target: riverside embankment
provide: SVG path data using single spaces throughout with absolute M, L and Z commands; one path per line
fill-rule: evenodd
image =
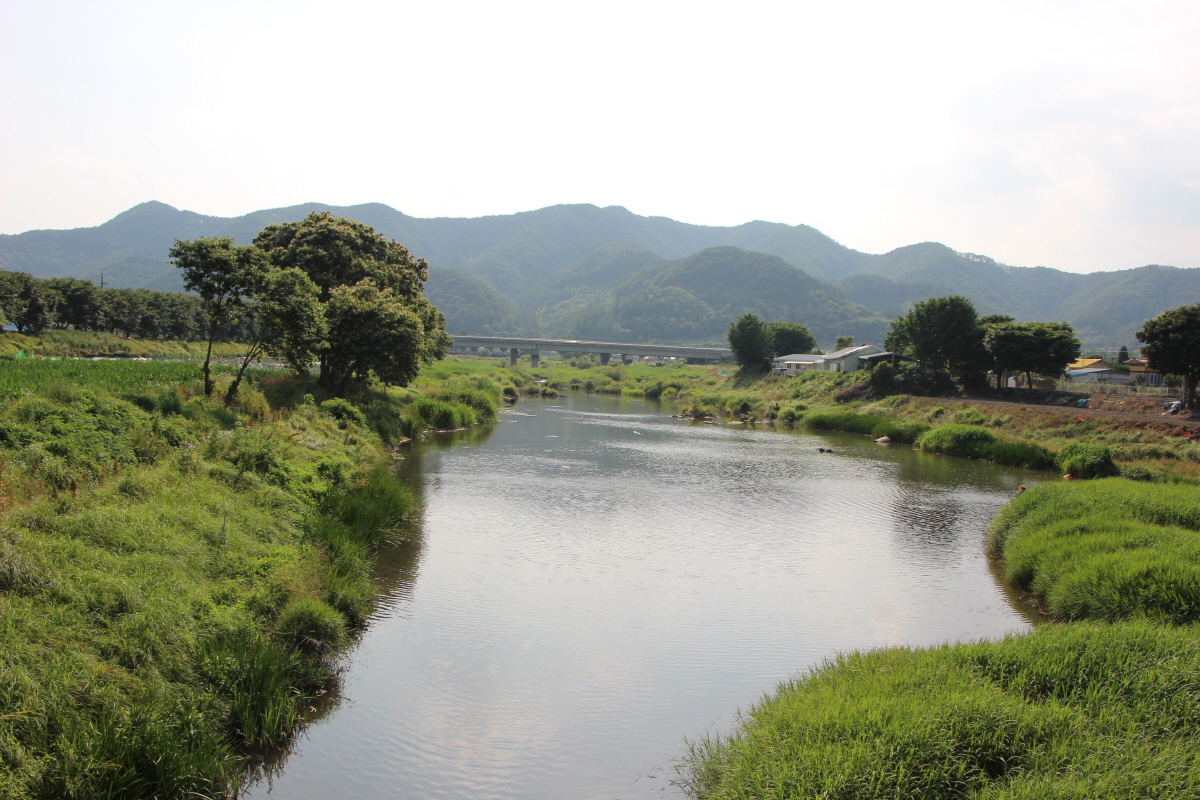
M 230 407 L 202 394 L 195 363 L 0 360 L 0 681 L 0 798 L 228 797 L 239 791 L 246 749 L 286 739 L 314 699 L 331 687 L 336 671 L 334 660 L 365 621 L 375 598 L 370 572 L 375 547 L 396 537 L 399 522 L 415 513 L 416 497 L 396 479 L 389 445 L 433 427 L 463 427 L 494 419 L 503 388 L 497 382 L 444 375 L 427 380 L 426 391 L 369 389 L 349 401 L 326 398 L 302 379 L 266 371 L 255 374 Z

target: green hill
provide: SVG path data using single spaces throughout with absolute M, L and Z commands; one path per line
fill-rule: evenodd
M 967 295 L 983 313 L 1008 313 L 1022 320 L 1066 321 L 1075 325 L 1086 346 L 1135 344 L 1133 334 L 1146 318 L 1173 306 L 1200 301 L 1200 270 L 1158 266 L 1083 275 L 1045 268 L 1012 267 L 928 241 L 880 254 L 867 254 L 847 248 L 809 226 L 756 221 L 730 227 L 692 225 L 661 217 L 642 217 L 618 206 L 560 205 L 514 214 L 472 218 L 415 218 L 380 203 L 340 207 L 310 203 L 226 218 L 181 211 L 160 202 L 143 203 L 94 228 L 0 235 L 0 269 L 30 273 L 37 277 L 79 277 L 117 287 L 181 290 L 180 276 L 166 261 L 172 240 L 227 234 L 246 244 L 267 224 L 301 219 L 313 210 L 326 210 L 370 224 L 431 263 L 430 291 L 456 331 L 481 326 L 494 332 L 562 334 L 604 331 L 656 338 L 718 338 L 735 314 L 752 311 L 771 319 L 794 319 L 827 336 L 843 334 L 879 341 L 880 319 L 890 319 L 918 300 L 950 293 Z M 651 325 L 656 313 L 673 322 Z

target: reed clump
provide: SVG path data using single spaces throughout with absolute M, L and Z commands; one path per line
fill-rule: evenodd
M 1200 620 L 1200 508 L 1194 488 L 1173 484 L 1149 484 L 1114 478 L 1087 482 L 1044 484 L 1022 494 L 1003 509 L 992 523 L 990 549 L 1004 561 L 1007 578 L 1035 596 L 1050 612 L 1061 619 L 1093 619 L 1112 620 L 1143 617 L 1179 624 Z
M 919 439 L 931 427 L 925 422 L 905 421 L 877 415 L 848 412 L 814 412 L 804 415 L 804 422 L 808 427 L 819 430 L 834 430 L 854 432 L 870 435 L 876 438 L 887 436 L 894 442 L 911 443 Z
M 988 429 L 975 425 L 952 423 L 930 430 L 919 439 L 918 446 L 925 451 L 969 458 L 985 460 L 995 463 L 1032 469 L 1048 470 L 1056 467 L 1055 455 L 1042 446 L 1033 443 L 1000 439 Z
M 785 684 L 746 713 L 734 733 L 693 741 L 679 767 L 681 782 L 691 797 L 712 800 L 775 798 L 963 798 L 1127 797 L 1192 798 L 1200 791 L 1200 776 L 1195 769 L 1200 749 L 1195 733 L 1200 717 L 1194 698 L 1200 690 L 1200 639 L 1191 628 L 1164 627 L 1142 622 L 1049 626 L 1001 641 L 917 649 L 900 648 L 842 655 Z

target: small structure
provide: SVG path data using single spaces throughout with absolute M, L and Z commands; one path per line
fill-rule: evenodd
M 1122 373 L 1109 368 L 1087 368 L 1083 369 L 1068 369 L 1067 376 L 1072 382 L 1087 383 L 1128 384 L 1132 382 L 1131 374 Z
M 859 345 L 846 348 L 827 354 L 792 354 L 774 358 L 773 373 L 793 376 L 808 371 L 821 371 L 854 372 L 867 364 L 872 357 L 883 355 L 882 349 L 872 345 Z M 897 359 L 905 359 L 902 355 Z
M 775 358 L 772 372 L 792 376 L 808 371 L 819 369 L 819 364 L 824 360 L 825 356 L 820 354 L 791 354 Z
M 1112 369 L 1112 366 L 1106 362 L 1101 358 L 1093 357 L 1082 358 L 1077 361 L 1072 363 L 1067 366 L 1067 372 L 1089 369 Z

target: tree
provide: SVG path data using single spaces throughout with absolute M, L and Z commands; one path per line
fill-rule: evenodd
M 237 246 L 231 237 L 202 238 L 188 241 L 175 240 L 169 254 L 175 265 L 183 271 L 185 288 L 198 294 L 208 318 L 207 349 L 203 368 L 205 396 L 211 396 L 213 389 L 211 370 L 212 346 L 221 325 L 237 322 L 247 299 L 261 283 L 269 265 L 266 255 L 256 246 Z
M 742 371 L 765 370 L 770 368 L 772 361 L 772 338 L 765 323 L 753 313 L 745 313 L 729 325 L 727 339 L 735 361 Z
M 839 350 L 852 347 L 854 343 L 854 337 L 852 336 L 837 336 L 835 344 L 835 350 Z
M 1172 373 L 1181 377 L 1183 402 L 1186 409 L 1191 410 L 1195 409 L 1195 392 L 1200 373 L 1200 304 L 1170 309 L 1144 322 L 1143 329 L 1136 332 L 1136 338 L 1143 343 L 1141 353 L 1147 358 L 1150 368 L 1165 373 Z
M 304 372 L 317 351 L 324 346 L 327 327 L 319 297 L 319 290 L 303 271 L 295 268 L 283 269 L 272 269 L 264 275 L 260 284 L 254 288 L 254 302 L 246 308 L 245 317 L 252 321 L 249 347 L 225 395 L 224 401 L 227 407 L 232 404 L 245 372 L 249 365 L 264 355 L 272 355 L 284 358 L 292 369 L 298 373 Z
M 405 247 L 376 233 L 372 227 L 325 212 L 311 213 L 302 221 L 267 226 L 254 240 L 277 268 L 300 268 L 316 284 L 329 328 L 327 344 L 319 350 L 320 385 L 340 394 L 354 382 L 364 380 L 373 368 L 382 381 L 404 385 L 416 375 L 420 364 L 443 357 L 451 342 L 445 331 L 445 319 L 423 295 L 423 285 L 428 276 L 428 264 L 422 259 L 414 259 Z M 396 325 L 395 330 L 366 331 L 356 325 Z M 402 345 L 408 352 L 368 352 L 374 346 L 394 348 Z
M 354 384 L 364 382 L 372 371 L 382 382 L 405 386 L 418 375 L 421 366 L 443 357 L 450 341 L 444 329 L 444 317 L 422 297 L 418 303 L 408 302 L 391 289 L 381 287 L 370 277 L 353 284 L 334 288 L 325 309 L 329 328 L 327 349 L 328 388 L 336 394 L 343 394 Z
M 1117 359 L 1118 364 L 1125 364 L 1130 358 L 1128 348 L 1125 344 L 1120 346 Z
M 927 368 L 950 375 L 964 385 L 979 381 L 988 369 L 990 358 L 983 344 L 985 330 L 979 323 L 974 306 L 967 298 L 959 295 L 931 299 L 917 303 L 908 314 L 894 322 L 885 342 L 886 349 L 914 356 Z
M 1032 373 L 1059 377 L 1071 362 L 1078 359 L 1080 344 L 1070 324 L 1034 322 L 1026 323 L 1003 322 L 988 325 L 984 339 L 984 346 L 991 357 L 997 376 L 997 389 L 1004 372 L 1024 372 L 1026 376 L 1026 386 L 1032 386 Z
M 768 324 L 767 328 L 772 341 L 772 356 L 777 357 L 782 355 L 812 353 L 816 348 L 817 344 L 816 340 L 807 327 L 800 323 L 788 322 L 773 322 Z

